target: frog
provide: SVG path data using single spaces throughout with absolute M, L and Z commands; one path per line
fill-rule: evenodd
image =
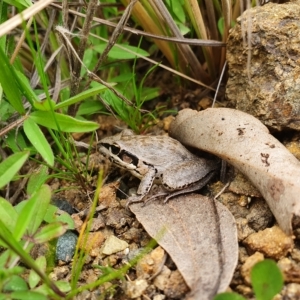
M 192 153 L 178 141 L 166 135 L 158 135 L 154 136 L 146 135 L 136 135 L 132 130 L 126 129 L 119 133 L 110 137 L 106 137 L 99 141 L 99 152 L 110 160 L 115 166 L 128 171 L 134 176 L 140 179 L 140 183 L 137 190 L 136 194 L 128 198 L 127 206 L 135 202 L 143 202 L 154 184 L 161 186 L 161 192 L 150 199 L 165 196 L 165 203 L 170 199 L 178 195 L 189 193 L 199 190 L 207 184 L 213 176 L 219 164 L 218 162 L 199 157 Z

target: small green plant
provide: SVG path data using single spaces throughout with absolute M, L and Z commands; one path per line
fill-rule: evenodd
M 39 256 L 35 260 L 29 255 L 34 245 L 44 244 L 61 235 L 68 229 L 74 229 L 73 221 L 66 213 L 56 217 L 57 208 L 50 204 L 51 196 L 50 186 L 44 185 L 44 181 L 48 178 L 46 167 L 41 167 L 40 171 L 34 174 L 29 179 L 27 187 L 28 199 L 21 202 L 15 206 L 5 199 L 0 196 L 0 245 L 2 249 L 0 256 L 0 299 L 47 299 L 47 296 L 63 296 L 65 292 L 69 290 L 69 286 L 64 282 L 57 282 L 54 284 L 48 277 L 45 272 L 47 267 L 47 261 L 45 256 Z M 0 164 L 0 189 L 16 177 L 17 173 L 29 157 L 29 151 L 14 154 L 10 156 Z M 23 279 L 21 275 L 26 273 L 26 268 L 19 266 L 19 262 L 30 268 L 29 276 L 27 282 Z
M 272 300 L 275 295 L 279 293 L 282 289 L 283 285 L 283 276 L 280 270 L 277 265 L 274 261 L 269 259 L 265 259 L 265 260 L 254 265 L 251 271 L 251 281 L 253 289 L 255 295 L 255 299 L 260 300 Z M 245 300 L 245 298 L 235 293 L 221 293 L 214 298 L 214 300 Z

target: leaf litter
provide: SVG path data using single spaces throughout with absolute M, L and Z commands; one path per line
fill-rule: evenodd
M 237 230 L 234 218 L 227 208 L 219 202 L 207 197 L 196 194 L 190 194 L 174 198 L 165 204 L 161 201 L 156 201 L 148 202 L 145 206 L 139 203 L 130 205 L 130 210 L 134 213 L 149 235 L 156 239 L 159 244 L 166 250 L 173 260 L 191 290 L 185 299 L 211 299 L 217 293 L 225 290 L 228 286 L 231 280 L 237 264 L 238 252 Z

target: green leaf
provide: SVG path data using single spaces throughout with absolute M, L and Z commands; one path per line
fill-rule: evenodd
M 275 295 L 280 292 L 283 286 L 283 277 L 281 272 L 277 265 L 274 261 L 269 259 L 265 259 L 265 260 L 258 263 L 252 268 L 251 273 L 251 281 L 255 295 L 257 300 L 272 300 Z
M 22 202 L 26 202 L 26 203 L 20 212 L 17 221 L 14 232 L 14 236 L 18 241 L 22 237 L 26 230 L 29 235 L 33 235 L 39 227 L 43 220 L 49 205 L 51 198 L 51 190 L 48 185 L 44 185 L 28 200 Z
M 77 103 L 81 101 L 99 94 L 107 89 L 108 88 L 102 85 L 98 85 L 98 86 L 91 89 L 86 90 L 75 96 L 70 98 L 69 99 L 58 104 L 54 107 L 54 111 L 55 110 Z M 111 87 L 112 86 L 116 85 L 114 83 L 110 83 Z
M 7 0 L 3 1 L 5 2 L 20 9 L 23 9 L 28 7 L 32 5 L 32 3 L 28 0 Z
M 6 139 L 5 140 L 6 145 L 15 153 L 19 153 L 20 151 L 25 149 L 27 150 L 31 150 L 30 148 L 31 146 L 32 150 L 30 153 L 31 155 L 33 151 L 35 154 L 36 152 L 36 151 L 30 143 L 27 144 L 27 142 L 29 141 L 25 140 L 24 134 L 20 131 L 16 134 L 16 132 L 17 131 L 13 130 L 9 132 Z
M 11 204 L 11 203 L 4 199 L 0 197 L 0 218 L 6 225 L 9 231 L 10 230 L 12 233 L 15 226 L 18 215 L 16 211 L 12 205 Z
M 1 84 L 0 85 L 0 120 L 2 121 L 6 121 L 15 111 L 15 110 L 8 102 L 3 100 L 2 95 L 3 97 L 2 92 L 3 90 Z
M 18 84 L 21 91 L 24 96 L 25 96 L 32 106 L 34 106 L 34 103 L 36 103 L 40 102 L 40 100 L 37 96 L 33 89 L 31 88 L 30 83 L 28 79 L 24 74 L 19 71 L 15 70 L 18 81 Z
M 8 282 L 4 285 L 3 289 L 5 292 L 22 291 L 27 291 L 28 289 L 27 283 L 26 282 L 22 277 L 15 275 L 13 275 Z
M 45 226 L 34 236 L 35 243 L 37 243 L 41 244 L 51 240 L 60 236 L 65 233 L 68 228 L 67 227 L 65 224 L 58 222 L 56 223 L 52 223 Z
M 178 20 L 182 23 L 185 23 L 186 21 L 186 16 L 185 11 L 183 7 L 183 1 L 173 0 L 166 0 L 167 7 L 169 8 L 172 14 L 172 15 L 176 16 Z
M 29 140 L 38 152 L 43 158 L 48 165 L 53 166 L 54 164 L 54 156 L 50 145 L 42 132 L 39 127 L 32 119 L 29 118 L 25 120 L 23 125 L 25 134 Z
M 24 264 L 25 264 L 30 268 L 36 271 L 46 284 L 53 289 L 57 291 L 57 287 L 50 280 L 45 274 L 45 273 L 41 271 L 29 254 L 23 249 L 22 244 L 17 241 L 10 233 L 4 223 L 3 223 L 0 218 L 0 239 L 4 241 L 9 247 L 11 251 L 21 257 Z
M 6 268 L 0 268 L 0 277 L 1 279 L 11 277 L 9 276 L 15 275 L 19 275 L 24 272 L 24 268 L 19 266 L 16 266 L 8 269 Z
M 28 158 L 29 154 L 29 151 L 25 151 L 23 152 L 16 153 L 10 156 L 6 159 L 0 164 L 0 188 L 4 187 L 6 184 L 10 182 L 23 165 Z
M 56 103 L 52 100 L 48 101 L 47 99 L 42 101 L 36 102 L 35 101 L 33 105 L 36 110 L 45 111 L 49 111 L 54 110 Z
M 247 300 L 244 297 L 239 295 L 235 293 L 231 293 L 227 292 L 225 293 L 221 293 L 214 297 L 213 300 Z
M 74 219 L 73 221 L 72 217 L 67 213 L 65 212 L 63 213 L 57 217 L 57 221 L 59 221 L 63 223 L 63 224 L 67 224 L 68 226 L 68 228 L 66 229 L 73 230 L 75 229 Z
M 67 229 L 71 230 L 75 229 L 75 226 L 74 221 L 71 216 L 68 213 L 64 212 L 60 213 L 62 214 L 57 214 L 58 208 L 55 206 L 51 204 L 48 207 L 46 214 L 44 218 L 44 221 L 48 223 L 59 222 L 63 223 L 64 224 L 68 224 L 68 228 Z
M 119 59 L 123 60 L 128 59 L 134 59 L 137 57 L 137 53 L 138 54 L 146 57 L 150 55 L 149 54 L 148 52 L 140 48 L 135 47 L 127 45 L 121 45 L 122 47 L 127 49 L 133 52 L 134 53 L 127 52 L 127 51 L 116 46 L 115 46 L 109 51 L 108 56 L 109 58 L 114 59 Z M 94 46 L 93 49 L 98 52 L 102 54 L 107 45 L 105 44 L 99 44 L 101 45 Z
M 99 113 L 99 112 L 104 110 L 104 105 L 99 101 L 88 100 L 83 102 L 82 102 L 77 112 L 76 117 L 79 116 L 86 115 L 90 115 L 95 113 Z
M 40 277 L 37 273 L 32 270 L 30 270 L 29 276 L 28 280 L 29 286 L 31 289 L 35 287 L 39 283 L 41 278 Z M 47 263 L 46 262 L 46 258 L 43 256 L 41 256 L 36 259 L 36 263 L 40 270 L 44 271 L 45 273 Z
M 86 132 L 93 131 L 99 128 L 99 124 L 94 122 L 86 121 L 81 121 L 71 117 L 57 113 L 37 111 L 30 114 L 29 118 L 38 124 L 55 130 L 60 130 L 63 132 Z M 59 124 L 59 129 L 57 125 L 57 124 Z
M 50 299 L 46 296 L 37 292 L 33 291 L 21 291 L 19 292 L 15 292 L 11 293 L 11 295 L 12 299 L 25 300 L 46 300 Z
M 37 170 L 33 172 L 30 176 L 29 180 L 27 184 L 27 194 L 30 195 L 31 195 L 41 187 L 46 181 L 48 177 L 48 167 L 43 165 Z
M 60 280 L 62 281 L 57 281 L 56 284 L 59 289 L 64 292 L 70 292 L 71 290 L 71 286 L 69 282 L 64 281 Z
M 22 98 L 22 95 L 19 89 L 18 80 L 16 72 L 14 68 L 10 63 L 7 56 L 4 52 L 2 48 L 0 46 L 0 66 L 1 64 L 0 73 L 0 82 L 7 98 L 10 103 L 14 108 L 15 110 L 21 114 L 25 114 L 25 112 L 21 98 Z

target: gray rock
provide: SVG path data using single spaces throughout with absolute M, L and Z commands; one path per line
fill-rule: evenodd
M 67 262 L 71 261 L 73 257 L 75 250 L 78 238 L 76 234 L 71 231 L 67 231 L 65 234 L 59 237 L 57 242 L 56 249 L 56 259 L 59 260 Z
M 300 89 L 300 49 L 299 45 L 300 37 L 300 0 L 294 2 L 282 4 L 275 4 L 271 3 L 245 11 L 238 20 L 236 26 L 231 30 L 228 41 L 227 48 L 227 58 L 229 69 L 229 76 L 226 91 L 226 96 L 229 101 L 231 106 L 248 113 L 258 118 L 268 127 L 276 130 L 293 129 L 300 130 L 300 103 L 299 99 Z M 250 36 L 243 31 L 241 24 L 243 22 L 244 30 L 247 31 L 247 25 L 250 29 L 251 33 L 250 39 L 251 43 L 251 51 L 248 51 L 247 43 L 243 43 L 243 35 L 246 39 Z M 249 67 L 246 63 L 249 56 L 250 62 Z

